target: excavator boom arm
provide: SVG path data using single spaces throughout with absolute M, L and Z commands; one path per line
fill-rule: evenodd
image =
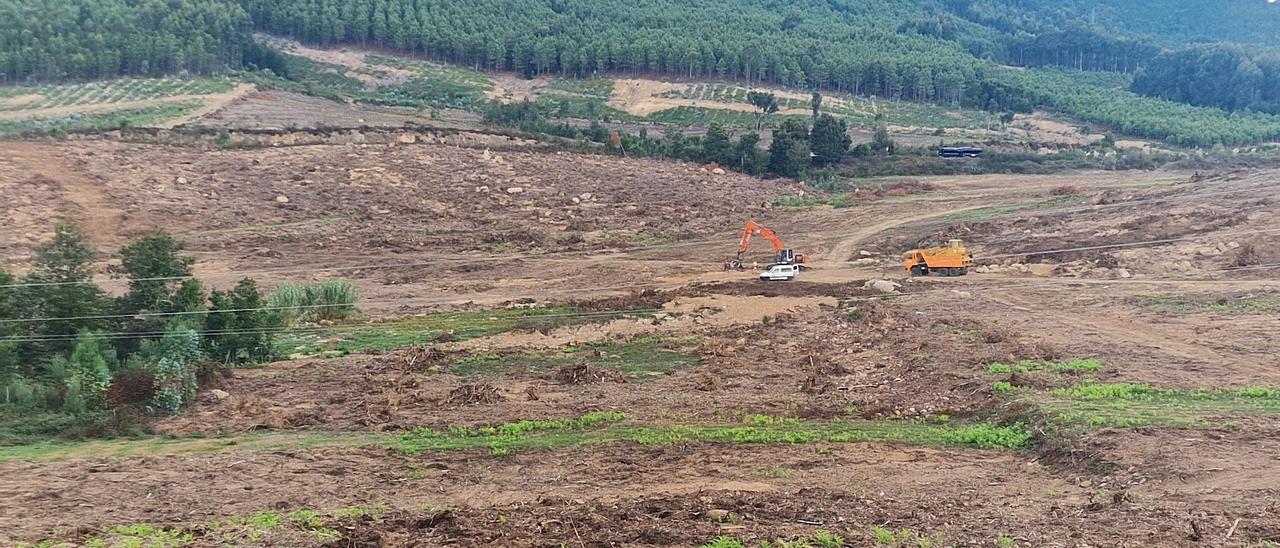
M 750 220 L 745 225 L 741 239 L 738 254 L 740 255 L 746 252 L 749 246 L 750 241 L 753 235 L 758 235 L 767 240 L 772 244 L 775 252 L 778 252 L 785 248 L 784 244 L 774 231 L 766 227 L 757 224 Z

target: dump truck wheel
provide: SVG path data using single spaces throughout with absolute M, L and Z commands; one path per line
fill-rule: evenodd
M 926 266 L 922 265 L 913 265 L 910 271 L 912 276 L 928 276 L 928 270 Z

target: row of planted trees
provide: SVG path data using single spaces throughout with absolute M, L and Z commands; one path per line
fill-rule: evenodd
M 32 268 L 20 278 L 0 269 L 0 438 L 25 439 L 57 434 L 100 435 L 126 432 L 138 426 L 145 415 L 175 415 L 194 400 L 202 379 L 211 379 L 221 366 L 271 360 L 274 335 L 303 315 L 341 317 L 354 312 L 355 293 L 346 282 L 330 281 L 329 303 L 304 302 L 309 295 L 327 294 L 319 287 L 293 286 L 265 295 L 251 278 L 244 278 L 231 289 L 207 291 L 192 274 L 193 258 L 182 255 L 183 244 L 164 231 L 141 236 L 120 249 L 120 265 L 112 273 L 128 279 L 128 291 L 117 297 L 108 296 L 93 280 L 98 254 L 77 226 L 59 224 L 52 239 L 37 250 Z
M 753 175 L 799 176 L 811 167 L 824 167 L 840 163 L 847 155 L 860 156 L 891 154 L 895 146 L 884 127 L 877 130 L 872 141 L 853 147 L 846 122 L 830 114 L 820 113 L 822 96 L 814 93 L 812 120 L 793 116 L 784 118 L 779 126 L 772 130 L 772 139 L 767 147 L 761 147 L 762 137 L 758 131 L 747 131 L 734 138 L 724 126 L 712 122 L 704 136 L 689 135 L 670 127 L 662 137 L 651 137 L 645 129 L 636 134 L 612 132 L 596 121 L 585 128 L 546 120 L 546 116 L 552 113 L 550 107 L 527 100 L 505 104 L 495 102 L 487 106 L 483 119 L 486 123 L 604 144 L 628 155 L 717 163 L 725 167 Z M 778 111 L 775 95 L 761 92 L 758 97 L 762 129 L 764 116 Z

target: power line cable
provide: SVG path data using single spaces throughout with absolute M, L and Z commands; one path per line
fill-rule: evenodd
M 357 331 L 367 329 L 369 325 L 341 325 L 337 326 L 321 326 L 294 328 L 267 328 L 194 331 L 198 336 L 223 336 L 249 334 L 301 333 L 318 331 L 327 332 Z M 519 321 L 529 319 L 560 318 L 587 318 L 659 313 L 658 309 L 645 308 L 614 311 L 608 311 L 544 314 L 530 314 L 507 318 L 480 319 L 474 323 L 480 323 L 502 321 Z M 80 336 L 76 335 L 46 335 L 0 337 L 0 343 L 23 342 L 54 342 L 75 340 Z M 161 337 L 167 331 L 151 331 L 149 332 L 112 332 L 94 333 L 93 337 L 107 340 Z

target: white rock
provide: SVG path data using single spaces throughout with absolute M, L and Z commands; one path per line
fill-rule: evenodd
M 880 262 L 878 260 L 871 258 L 863 258 L 854 261 L 853 260 L 851 264 L 856 267 L 864 267 L 875 266 Z
M 992 268 L 985 265 L 980 265 L 974 268 L 974 273 L 988 273 L 992 272 Z
M 1047 277 L 1053 274 L 1053 272 L 1057 269 L 1057 265 L 1051 264 L 1032 264 L 1030 265 L 1026 265 L 1027 271 L 1036 276 L 1043 277 Z
M 858 254 L 862 257 L 872 257 L 876 255 L 876 253 L 864 250 L 860 250 Z
M 188 181 L 183 177 L 180 176 L 175 179 L 175 183 L 179 185 L 185 185 Z
M 591 200 L 593 196 L 592 193 L 587 192 L 579 195 L 579 198 L 583 201 Z
M 275 199 L 276 202 L 282 204 L 286 204 L 290 202 L 290 199 L 286 196 L 282 194 L 278 195 Z
M 483 185 L 475 187 L 475 191 L 478 193 L 488 193 L 490 192 L 490 188 L 486 185 Z
M 956 296 L 962 298 L 971 298 L 972 296 L 971 292 L 956 290 L 950 291 Z
M 876 279 L 878 280 L 870 280 L 864 284 L 863 289 L 868 289 L 877 291 L 883 293 L 896 293 L 901 284 L 888 280 Z
M 222 390 L 216 389 L 208 391 L 212 396 L 219 401 L 223 401 L 230 397 L 229 393 Z
M 1132 278 L 1132 274 L 1126 269 L 1122 268 L 1115 269 L 1116 276 L 1123 279 L 1127 279 Z
M 1235 241 L 1231 241 L 1231 242 L 1226 243 L 1226 247 L 1230 249 L 1236 249 L 1240 247 L 1239 243 Z
M 510 187 L 505 190 L 509 194 L 519 194 L 524 192 L 526 190 L 522 187 Z

